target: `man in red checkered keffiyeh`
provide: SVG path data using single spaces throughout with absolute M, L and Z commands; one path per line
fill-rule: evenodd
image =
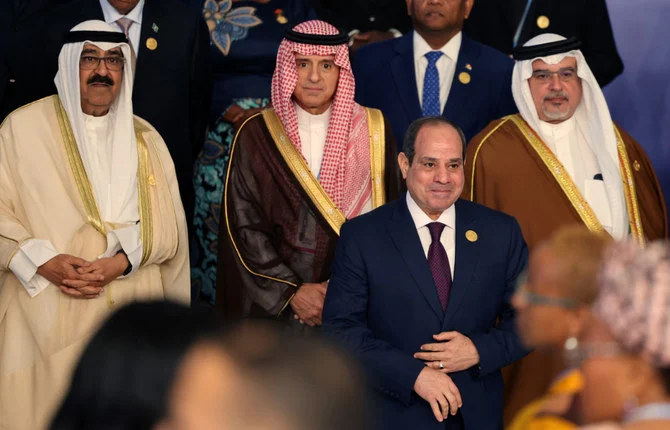
M 301 151 L 302 147 L 300 139 L 295 104 L 304 105 L 296 88 L 303 83 L 299 78 L 296 62 L 296 55 L 332 58 L 339 71 L 339 77 L 336 90 L 330 102 L 331 113 L 329 120 L 319 181 L 334 203 L 340 208 L 347 218 L 361 214 L 364 204 L 371 198 L 369 136 L 365 109 L 354 102 L 355 84 L 349 58 L 348 40 L 343 40 L 342 44 L 314 44 L 319 42 L 333 43 L 338 41 L 319 40 L 318 36 L 330 36 L 337 37 L 340 33 L 335 27 L 323 21 L 311 20 L 300 24 L 293 28 L 291 40 L 286 38 L 281 42 L 278 53 L 276 67 L 272 81 L 272 105 L 285 128 L 290 141 Z M 308 35 L 303 41 L 301 35 Z
M 401 186 L 395 143 L 392 132 L 379 111 L 362 107 L 354 102 L 354 79 L 349 61 L 348 36 L 324 21 L 306 21 L 287 31 L 279 48 L 276 67 L 272 82 L 272 107 L 248 119 L 240 128 L 232 146 L 223 197 L 217 275 L 217 303 L 226 318 L 275 317 L 300 330 L 321 324 L 321 313 L 339 229 L 344 220 L 360 215 L 399 195 Z

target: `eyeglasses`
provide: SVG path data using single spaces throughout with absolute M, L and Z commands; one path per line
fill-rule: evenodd
M 546 83 L 552 80 L 554 74 L 558 74 L 560 81 L 566 82 L 574 80 L 577 76 L 577 71 L 573 68 L 563 68 L 557 71 L 539 70 L 533 71 L 532 78 L 541 83 Z
M 550 296 L 538 294 L 527 290 L 528 278 L 527 272 L 525 271 L 518 276 L 516 283 L 516 290 L 515 294 L 527 303 L 531 305 L 537 305 L 554 306 L 569 309 L 575 309 L 579 304 L 575 299 Z
M 125 62 L 125 58 L 118 56 L 101 57 L 93 56 L 81 56 L 80 59 L 80 69 L 85 70 L 92 70 L 97 69 L 99 65 L 101 60 L 105 62 L 107 68 L 112 71 L 119 71 L 123 69 Z

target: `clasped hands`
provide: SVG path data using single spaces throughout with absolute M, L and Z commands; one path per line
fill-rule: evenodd
M 414 391 L 421 397 L 429 403 L 437 420 L 441 423 L 450 413 L 454 416 L 462 405 L 460 392 L 452 380 L 447 374 L 454 372 L 465 370 L 480 362 L 479 354 L 474 344 L 469 338 L 458 332 L 443 332 L 433 336 L 435 343 L 429 343 L 421 346 L 421 351 L 414 354 L 414 358 L 423 360 L 427 366 L 420 372 L 414 386 Z
M 66 254 L 60 254 L 46 262 L 38 268 L 37 273 L 59 288 L 63 293 L 73 297 L 88 299 L 96 298 L 104 291 L 104 287 L 112 281 L 122 275 L 128 265 L 128 260 L 125 254 L 119 253 L 112 257 L 101 258 L 91 262 L 81 258 Z
M 321 283 L 308 283 L 302 284 L 291 301 L 290 304 L 294 314 L 294 318 L 300 321 L 301 324 L 306 324 L 312 327 L 321 325 L 322 321 L 322 314 L 328 282 L 327 280 Z

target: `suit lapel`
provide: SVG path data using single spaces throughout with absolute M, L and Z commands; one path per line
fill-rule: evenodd
M 391 68 L 397 90 L 405 110 L 410 123 L 412 119 L 421 117 L 422 113 L 418 97 L 415 71 L 414 67 L 413 48 L 412 44 L 413 32 L 409 32 L 398 40 L 394 48 L 396 54 L 391 61 Z
M 406 200 L 404 193 L 397 202 L 392 218 L 388 221 L 387 226 L 388 230 L 397 250 L 405 261 L 408 269 L 415 281 L 418 288 L 439 320 L 444 316 L 431 272 L 412 218 L 407 207 Z
M 467 37 L 463 34 L 461 46 L 459 51 L 457 63 L 446 105 L 442 115 L 457 124 L 467 124 L 471 122 L 468 118 L 474 114 L 470 111 L 476 107 L 475 101 L 480 99 L 473 96 L 477 87 L 481 83 L 477 82 L 476 75 L 473 71 L 477 65 L 477 61 L 480 54 L 480 48 L 476 45 Z M 461 73 L 467 74 L 470 79 L 467 83 L 463 83 L 460 78 Z
M 474 230 L 475 222 L 475 218 L 470 206 L 470 204 L 459 199 L 456 203 L 456 220 L 455 243 L 456 254 L 453 283 L 447 310 L 444 316 L 443 327 L 448 327 L 453 319 L 460 309 L 464 297 L 466 296 L 475 267 L 478 260 L 479 248 L 478 241 L 472 242 L 466 238 L 466 232 L 471 229 Z
M 155 1 L 147 0 L 143 8 L 139 43 L 137 49 L 137 60 L 135 76 L 135 83 L 134 88 L 141 87 L 142 82 L 152 79 L 149 68 L 144 65 L 153 63 L 152 58 L 156 56 L 158 50 L 161 49 L 161 42 L 160 33 L 153 30 L 153 26 L 155 23 L 160 30 L 161 26 L 161 20 L 162 10 Z M 153 50 L 147 49 L 147 39 L 151 37 L 158 42 L 157 47 Z

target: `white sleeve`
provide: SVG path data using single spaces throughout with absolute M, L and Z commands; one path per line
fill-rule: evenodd
M 139 267 L 141 263 L 143 248 L 140 233 L 140 224 L 133 225 L 110 231 L 107 234 L 107 240 L 108 246 L 106 252 L 98 258 L 111 257 L 117 254 L 120 250 L 124 251 L 132 267 L 131 272 L 127 276 L 132 275 Z
M 45 263 L 59 254 L 51 242 L 47 240 L 35 239 L 30 239 L 23 243 L 10 262 L 9 267 L 10 269 L 24 287 L 31 298 L 36 296 L 50 284 L 48 280 L 37 273 L 38 268 Z

